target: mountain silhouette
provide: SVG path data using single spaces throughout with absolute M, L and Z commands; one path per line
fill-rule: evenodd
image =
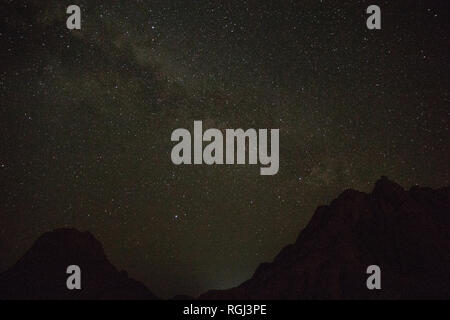
M 430 188 L 414 187 L 406 192 L 401 186 L 383 177 L 376 184 L 371 194 L 351 190 L 346 190 L 328 206 L 319 207 L 306 227 L 295 242 L 284 247 L 271 263 L 264 263 L 259 266 L 252 277 L 237 287 L 225 290 L 211 290 L 199 296 L 199 300 L 296 299 L 450 299 L 450 187 L 434 190 Z M 0 300 L 9 299 L 158 299 L 141 283 L 129 278 L 125 271 L 120 272 L 109 262 L 99 241 L 91 233 L 65 228 L 43 234 L 14 266 L 0 275 Z M 81 268 L 82 290 L 68 290 L 66 286 L 67 275 L 66 270 L 69 265 L 77 265 Z M 366 285 L 367 269 L 372 264 L 381 268 L 381 290 L 369 290 Z M 188 296 L 178 295 L 173 300 L 193 299 Z
M 105 255 L 102 245 L 88 232 L 81 232 L 74 229 L 64 228 L 43 234 L 14 266 L 0 275 L 0 300 L 9 299 L 119 299 L 158 299 L 144 285 L 128 277 L 125 271 L 120 272 L 110 263 Z M 78 265 L 81 270 L 81 290 L 67 290 L 66 281 L 69 276 L 66 272 L 68 265 Z
M 407 191 L 383 176 L 376 184 L 372 193 L 368 194 L 348 189 L 329 205 L 318 208 L 307 226 L 300 234 L 296 242 L 283 248 L 272 263 L 264 263 L 259 266 L 251 279 L 234 288 L 226 290 L 213 290 L 201 295 L 198 299 L 409 299 L 450 299 L 450 187 L 435 190 L 428 188 L 414 187 Z M 381 270 L 381 290 L 369 290 L 366 285 L 366 281 L 369 276 L 366 272 L 369 265 L 378 265 Z

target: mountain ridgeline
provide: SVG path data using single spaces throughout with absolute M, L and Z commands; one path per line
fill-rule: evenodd
M 407 191 L 383 176 L 376 184 L 372 193 L 368 194 L 348 189 L 329 205 L 318 208 L 307 226 L 300 234 L 296 242 L 283 248 L 272 263 L 264 263 L 259 266 L 251 279 L 234 288 L 227 290 L 214 290 L 201 295 L 199 299 L 434 299 L 450 299 L 450 188 L 433 189 L 414 187 Z M 366 281 L 369 276 L 366 272 L 369 265 L 378 265 L 381 270 L 381 290 L 369 290 L 366 285 Z
M 64 299 L 99 300 L 104 299 L 108 300 L 151 299 L 158 299 L 141 283 L 129 278 L 125 271 L 119 271 L 109 262 L 99 241 L 89 232 L 81 232 L 74 229 L 64 228 L 43 234 L 14 266 L 0 275 L 0 300 L 9 299 L 24 299 L 28 300 L 43 299 L 57 300 Z M 65 272 L 70 264 L 80 266 L 82 283 L 81 290 L 68 290 L 66 283 L 67 279 L 70 275 Z
M 237 287 L 225 290 L 211 290 L 199 296 L 200 300 L 227 299 L 234 300 L 275 299 L 450 299 L 450 187 L 437 189 L 414 187 L 407 191 L 383 176 L 376 184 L 372 193 L 368 194 L 352 190 L 346 190 L 328 206 L 319 207 L 306 227 L 295 242 L 284 247 L 271 263 L 264 263 L 259 266 L 252 277 Z M 74 229 L 58 229 L 41 236 L 15 265 L 0 275 L 0 299 L 158 299 L 143 284 L 128 277 L 126 271 L 119 272 L 108 260 L 100 243 L 88 232 L 80 232 Z M 80 266 L 82 273 L 82 290 L 68 290 L 66 286 L 66 267 L 73 264 Z M 378 265 L 381 271 L 381 289 L 369 290 L 365 284 L 369 275 L 366 271 L 369 265 Z M 177 299 L 190 299 L 186 296 L 177 296 Z

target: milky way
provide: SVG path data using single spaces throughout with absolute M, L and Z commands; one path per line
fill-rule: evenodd
M 449 184 L 449 20 L 448 4 L 400 1 L 377 1 L 382 10 L 382 30 L 366 29 L 367 1 L 113 1 L 19 1 L 1 1 L 0 72 L 0 272 L 13 264 L 42 232 L 65 226 L 91 231 L 103 244 L 110 260 L 163 298 L 183 293 L 195 295 L 208 289 L 232 287 L 250 277 L 259 263 L 271 260 L 284 245 L 294 241 L 318 205 L 326 204 L 347 187 L 369 192 L 381 174 L 407 187 L 415 184 L 436 187 Z M 193 166 L 175 166 L 170 160 L 172 130 L 179 128 L 192 128 L 193 120 L 201 120 L 207 128 L 280 128 L 280 170 L 275 176 L 260 176 L 258 165 Z M 82 8 L 82 30 L 66 29 L 66 7 L 74 3 Z

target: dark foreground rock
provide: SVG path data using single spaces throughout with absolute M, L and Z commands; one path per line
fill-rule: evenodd
M 142 283 L 129 278 L 126 272 L 119 272 L 108 260 L 100 243 L 88 232 L 81 232 L 74 229 L 59 229 L 54 231 L 43 234 L 14 266 L 0 275 L 0 300 L 9 299 L 157 299 Z M 81 270 L 81 290 L 67 290 L 66 281 L 70 275 L 65 273 L 68 265 L 78 265 Z
M 428 188 L 413 187 L 408 191 L 384 177 L 376 183 L 373 193 L 368 194 L 352 190 L 345 191 L 328 206 L 319 207 L 308 225 L 300 234 L 296 242 L 284 247 L 272 263 L 264 263 L 259 266 L 251 279 L 234 288 L 226 290 L 214 290 L 201 295 L 198 299 L 420 299 L 450 299 L 450 187 L 435 190 Z M 369 265 L 378 265 L 381 269 L 381 290 L 368 290 L 366 286 L 366 270 Z
M 198 299 L 229 299 L 233 300 L 254 299 L 450 299 L 450 188 L 433 189 L 413 187 L 409 191 L 383 177 L 376 184 L 372 193 L 368 194 L 352 190 L 345 191 L 328 206 L 319 207 L 306 227 L 300 234 L 296 242 L 283 248 L 272 263 L 262 263 L 251 278 L 236 288 L 225 290 L 213 290 L 201 295 Z M 126 272 L 119 272 L 108 260 L 100 243 L 88 232 L 81 232 L 74 229 L 58 229 L 41 236 L 15 265 L 0 275 L 0 300 L 9 299 L 158 299 L 141 283 L 129 278 Z M 77 265 L 81 268 L 82 290 L 68 290 L 66 286 L 68 265 Z M 366 272 L 368 265 L 378 265 L 381 269 L 381 290 L 368 290 L 366 286 L 368 276 Z M 191 297 L 178 295 L 173 300 L 191 300 Z

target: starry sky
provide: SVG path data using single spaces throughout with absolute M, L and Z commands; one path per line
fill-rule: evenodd
M 450 184 L 448 156 L 450 150 L 449 125 L 450 22 L 448 1 L 292 1 L 236 0 L 70 1 L 2 0 L 0 6 L 0 272 L 11 266 L 42 232 L 68 226 L 90 231 L 101 241 L 111 262 L 145 284 L 161 298 L 181 294 L 196 295 L 206 290 L 233 287 L 250 277 L 260 262 L 271 261 L 283 246 L 294 241 L 318 205 L 326 204 L 347 187 L 369 192 L 382 174 L 406 187 L 418 184 L 435 188 Z M 178 128 L 193 129 L 193 120 L 203 120 L 203 128 L 280 128 L 280 170 L 275 176 L 260 176 L 259 165 L 175 166 L 170 159 L 172 131 Z M 382 29 L 373 31 L 366 29 L 366 7 L 377 3 L 382 9 Z M 66 29 L 66 7 L 72 4 L 82 7 L 82 30 Z

